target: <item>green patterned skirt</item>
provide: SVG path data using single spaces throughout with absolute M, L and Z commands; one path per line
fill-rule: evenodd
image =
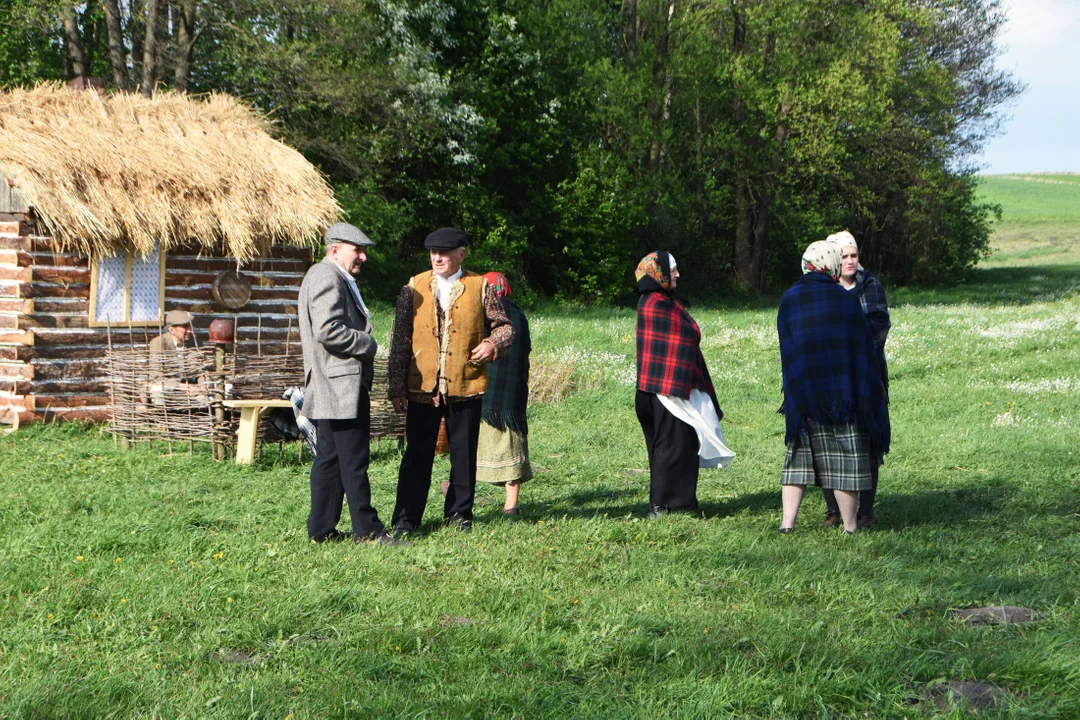
M 481 422 L 477 456 L 477 481 L 486 483 L 503 484 L 513 481 L 525 482 L 533 477 L 529 459 L 527 437 L 521 433 L 508 428 L 500 431 L 486 422 Z

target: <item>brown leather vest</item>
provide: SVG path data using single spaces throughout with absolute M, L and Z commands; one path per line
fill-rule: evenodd
M 468 362 L 470 352 L 484 340 L 484 277 L 465 270 L 451 290 L 449 310 L 444 319 L 443 332 L 438 327 L 438 304 L 434 271 L 427 271 L 411 278 L 410 283 L 413 293 L 412 359 L 408 384 L 410 392 L 434 393 L 439 390 L 439 375 L 446 379 L 446 394 L 450 397 L 468 397 L 482 394 L 486 389 L 486 370 L 483 364 L 478 366 Z

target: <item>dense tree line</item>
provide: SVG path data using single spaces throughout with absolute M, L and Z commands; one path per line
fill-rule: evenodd
M 895 282 L 946 282 L 958 278 L 987 250 L 990 209 L 976 199 L 972 160 L 999 123 L 998 109 L 1022 88 L 995 64 L 1004 16 L 997 0 L 327 0 L 88 0 L 9 0 L 0 11 L 0 85 L 95 74 L 112 87 L 148 92 L 162 86 L 193 92 L 224 90 L 246 99 L 274 120 L 284 139 L 301 150 L 331 177 L 351 218 L 381 241 L 375 281 L 399 282 L 429 228 L 456 223 L 476 237 L 472 264 L 504 270 L 540 294 L 581 301 L 608 301 L 625 292 L 633 262 L 646 251 L 664 246 L 680 258 L 697 292 L 767 291 L 792 279 L 802 246 L 844 227 L 859 237 L 865 263 Z

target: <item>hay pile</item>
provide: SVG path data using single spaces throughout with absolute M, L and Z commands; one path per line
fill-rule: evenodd
M 120 249 L 149 253 L 160 240 L 164 249 L 187 242 L 224 250 L 241 261 L 252 259 L 271 244 L 305 245 L 315 240 L 321 230 L 336 220 L 341 212 L 325 179 L 300 153 L 267 135 L 265 122 L 252 110 L 228 95 L 214 94 L 201 100 L 173 92 L 158 92 L 151 98 L 125 93 L 74 92 L 59 84 L 44 84 L 31 89 L 14 89 L 0 93 L 0 172 L 16 187 L 63 251 L 109 255 Z

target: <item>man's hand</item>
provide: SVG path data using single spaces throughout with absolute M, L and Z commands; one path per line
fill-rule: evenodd
M 407 412 L 408 400 L 407 396 L 399 396 L 391 399 L 392 404 L 395 411 L 403 414 Z
M 476 363 L 484 363 L 492 361 L 495 358 L 496 352 L 494 345 L 490 341 L 485 339 L 470 353 L 470 361 Z

